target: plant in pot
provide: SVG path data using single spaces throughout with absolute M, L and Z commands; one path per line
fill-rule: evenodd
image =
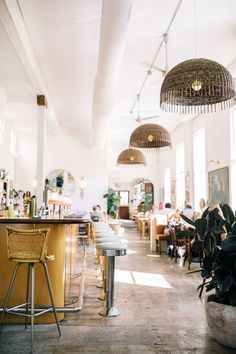
M 107 199 L 107 213 L 110 217 L 114 218 L 117 218 L 118 214 L 118 210 L 120 203 L 120 197 L 117 193 L 116 191 L 111 188 L 109 188 L 107 193 L 103 195 L 104 196 L 102 197 Z
M 236 348 L 236 254 L 236 219 L 231 208 L 227 204 L 219 205 L 209 208 L 204 212 L 202 217 L 194 222 L 195 228 L 195 238 L 192 246 L 194 250 L 194 242 L 197 250 L 202 252 L 203 261 L 201 269 L 188 273 L 192 273 L 197 271 L 201 272 L 202 282 L 198 287 L 199 295 L 201 298 L 204 288 L 209 295 L 206 298 L 205 306 L 208 325 L 214 338 L 220 343 L 229 347 Z

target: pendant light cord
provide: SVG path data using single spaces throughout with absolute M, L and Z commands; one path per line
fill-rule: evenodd
M 196 17 L 196 0 L 192 0 L 194 1 L 194 54 L 196 59 L 197 57 L 197 35 L 196 22 L 197 24 Z
M 183 1 L 184 0 L 179 0 L 173 15 L 169 24 L 158 47 L 155 54 L 150 66 L 147 72 L 141 85 L 137 95 L 129 111 L 132 112 L 138 100 L 138 95 L 140 98 L 140 95 L 146 83 L 147 79 L 150 74 L 150 70 L 151 72 L 152 70 L 163 44 L 167 42 L 166 41 L 168 37 L 168 33 L 178 12 L 179 9 Z

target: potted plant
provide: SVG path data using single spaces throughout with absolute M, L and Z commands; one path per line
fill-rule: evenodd
M 216 205 L 212 208 L 209 208 L 204 212 L 202 217 L 194 222 L 195 228 L 195 236 L 193 246 L 194 250 L 194 242 L 197 250 L 202 252 L 203 261 L 202 266 L 198 271 L 201 271 L 202 282 L 198 287 L 199 295 L 201 298 L 204 288 L 209 295 L 206 298 L 205 306 L 207 322 L 213 336 L 219 343 L 229 347 L 236 348 L 236 254 L 236 219 L 231 208 L 225 204 L 223 205 Z M 186 217 L 183 218 L 187 221 Z
M 62 188 L 64 183 L 64 177 L 62 175 L 58 175 L 56 178 L 56 187 L 58 188 Z
M 13 198 L 14 200 L 14 204 L 15 206 L 19 205 L 21 198 L 23 198 L 24 191 L 22 190 L 20 190 L 12 189 Z
M 111 188 L 109 188 L 107 193 L 103 195 L 104 196 L 102 197 L 107 199 L 107 214 L 113 218 L 117 218 L 118 214 L 118 210 L 120 203 L 120 197 L 117 193 L 116 191 Z

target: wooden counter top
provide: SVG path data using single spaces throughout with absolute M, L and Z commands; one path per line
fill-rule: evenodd
M 0 224 L 72 224 L 87 223 L 91 221 L 89 219 L 75 218 L 63 218 L 59 219 L 53 218 L 40 218 L 34 217 L 36 218 L 0 218 Z

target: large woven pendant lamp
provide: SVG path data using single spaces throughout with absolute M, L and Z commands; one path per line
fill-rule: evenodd
M 157 124 L 143 124 L 136 128 L 131 135 L 129 144 L 131 147 L 142 148 L 159 148 L 169 146 L 171 146 L 171 140 L 169 132 L 164 128 L 161 126 Z
M 117 166 L 120 165 L 146 165 L 146 161 L 145 157 L 142 152 L 136 149 L 129 148 L 122 151 L 119 155 L 117 161 Z
M 195 113 L 206 113 L 218 110 L 222 110 L 233 106 L 235 102 L 235 92 L 233 79 L 229 71 L 222 65 L 210 59 L 197 58 L 195 59 L 191 59 L 181 62 L 170 70 L 165 77 L 162 84 L 160 94 L 160 105 L 162 109 L 169 112 L 190 114 Z

